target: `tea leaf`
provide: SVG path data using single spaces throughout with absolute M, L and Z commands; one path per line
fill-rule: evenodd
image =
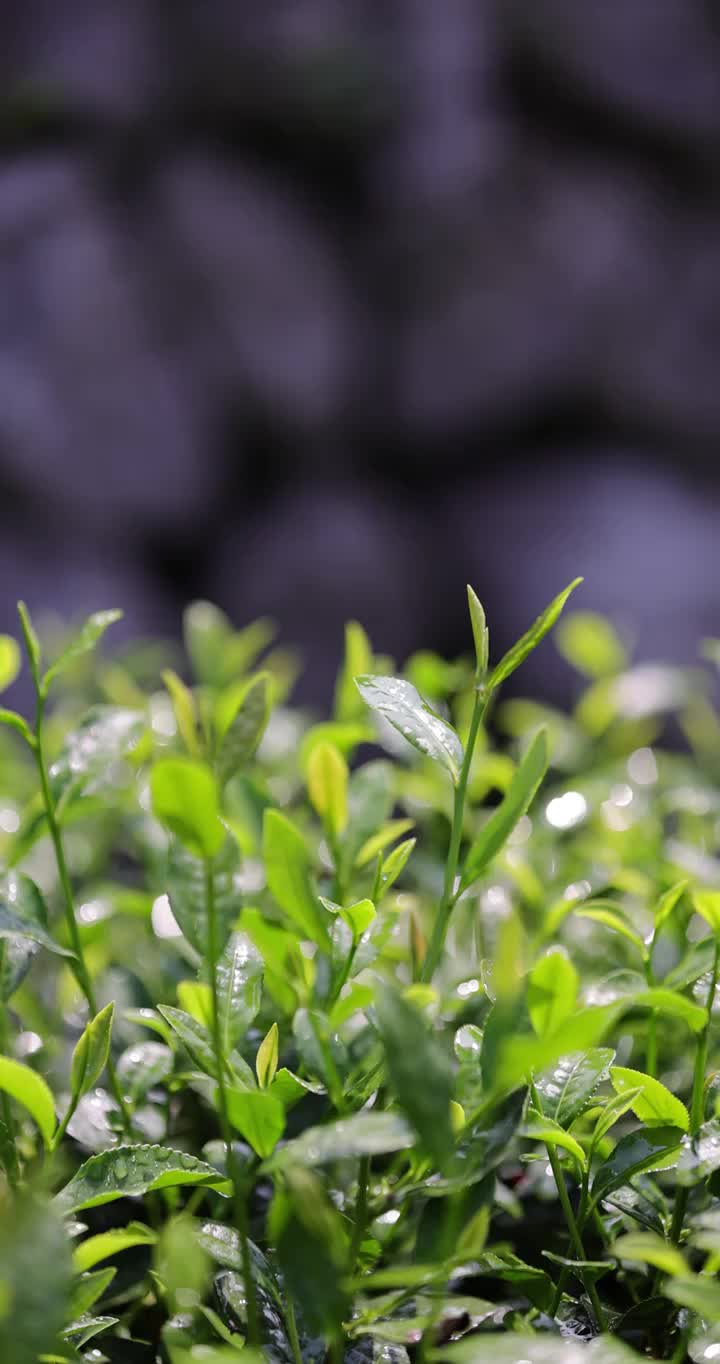
M 269 1227 L 284 1277 L 295 1299 L 303 1304 L 303 1310 L 309 1329 L 332 1339 L 338 1331 L 346 1313 L 347 1297 L 344 1285 L 348 1267 L 348 1246 L 340 1216 L 328 1199 L 323 1187 L 312 1173 L 292 1165 L 284 1174 L 283 1187 L 276 1190 L 270 1212 Z
M 79 1272 L 90 1270 L 98 1263 L 123 1251 L 138 1246 L 155 1244 L 157 1237 L 155 1232 L 140 1223 L 132 1222 L 127 1227 L 114 1229 L 86 1238 L 73 1253 L 74 1268 Z
M 530 1335 L 525 1332 L 510 1332 L 506 1333 L 484 1332 L 431 1350 L 430 1358 L 434 1360 L 446 1360 L 451 1364 L 638 1364 L 640 1357 L 614 1336 L 601 1335 L 586 1345 L 573 1340 L 563 1340 L 555 1336 Z
M 347 924 L 351 931 L 355 941 L 360 939 L 376 918 L 376 912 L 375 907 L 370 899 L 365 899 L 340 910 L 340 916 Z
M 76 1101 L 96 1084 L 105 1068 L 109 1053 L 115 1002 L 111 1002 L 87 1024 L 73 1052 L 70 1077 L 73 1099 Z
M 484 609 L 472 587 L 468 583 L 467 590 L 467 596 L 476 657 L 476 680 L 479 681 L 484 678 L 488 668 L 489 636 Z
M 268 886 L 277 903 L 310 940 L 327 950 L 329 946 L 327 920 L 313 888 L 310 873 L 310 858 L 302 836 L 286 816 L 276 809 L 266 809 L 263 823 L 263 850 Z
M 159 1005 L 158 1011 L 175 1032 L 185 1048 L 201 1070 L 213 1078 L 217 1078 L 217 1063 L 209 1030 L 190 1015 L 179 1009 Z
M 412 684 L 401 678 L 364 675 L 355 678 L 359 692 L 366 704 L 382 715 L 423 755 L 440 763 L 451 775 L 453 782 L 457 783 L 464 756 L 462 744 L 452 727 L 433 713 Z
M 414 821 L 410 819 L 399 819 L 389 821 L 375 834 L 370 837 L 361 848 L 355 860 L 355 866 L 361 868 L 375 861 L 379 853 L 383 852 L 386 847 L 414 827 Z
M 507 652 L 491 672 L 488 682 L 488 690 L 492 691 L 518 668 L 529 654 L 534 650 L 558 619 L 566 602 L 571 594 L 584 579 L 576 578 L 544 610 L 529 629 Z
M 11 685 L 19 673 L 21 665 L 21 653 L 17 641 L 11 636 L 0 634 L 0 691 L 4 690 Z
M 682 1130 L 671 1126 L 655 1127 L 632 1133 L 622 1138 L 611 1155 L 596 1171 L 591 1187 L 592 1201 L 597 1202 L 617 1188 L 627 1183 L 638 1174 L 661 1169 L 677 1164 L 682 1136 Z
M 691 1276 L 675 1278 L 663 1287 L 665 1294 L 675 1302 L 690 1309 L 709 1322 L 720 1322 L 720 1284 L 715 1280 L 697 1274 Z
M 312 805 L 332 836 L 340 835 L 347 822 L 347 801 L 348 767 L 339 751 L 327 742 L 317 743 L 312 750 L 308 764 L 307 776 L 308 792 Z
M 186 758 L 167 758 L 155 763 L 151 771 L 150 782 L 153 811 L 157 819 L 171 830 L 194 856 L 210 860 L 219 852 L 225 840 L 225 829 L 220 819 L 217 786 L 211 771 L 201 763 Z
M 524 1135 L 534 1140 L 543 1142 L 547 1146 L 559 1147 L 574 1157 L 582 1170 L 586 1165 L 585 1153 L 575 1138 L 550 1119 L 539 1114 L 531 1113 L 524 1130 Z
M 431 1035 L 421 1014 L 396 992 L 384 987 L 377 994 L 376 1007 L 390 1081 L 399 1103 L 427 1150 L 442 1167 L 453 1150 L 454 1142 L 449 1109 L 452 1097 L 452 1081 L 449 1061 L 436 1039 Z
M 57 1209 L 66 1215 L 128 1196 L 138 1196 L 155 1190 L 186 1185 L 204 1185 L 224 1192 L 225 1177 L 211 1166 L 189 1154 L 162 1146 L 141 1144 L 116 1147 L 93 1156 L 82 1165 L 73 1177 L 55 1197 L 54 1202 Z
M 704 890 L 706 891 L 695 891 L 693 895 L 693 906 L 696 912 L 704 918 L 716 936 L 720 935 L 720 891 Z
M 34 745 L 34 739 L 31 731 L 27 723 L 24 718 L 15 712 L 5 708 L 0 708 L 0 724 L 13 729 L 20 734 L 23 739 L 30 745 Z
M 232 1089 L 227 1092 L 228 1112 L 231 1123 L 241 1134 L 261 1159 L 266 1159 L 271 1155 L 285 1128 L 285 1109 L 279 1098 L 268 1090 L 246 1090 Z
M 270 711 L 270 674 L 262 671 L 231 694 L 228 706 L 222 697 L 216 708 L 215 718 L 219 744 L 216 762 L 218 777 L 221 785 L 225 785 L 254 755 L 267 725 Z
M 345 628 L 345 649 L 343 665 L 338 678 L 335 692 L 334 709 L 335 720 L 345 723 L 364 719 L 364 710 L 355 685 L 355 678 L 359 675 L 365 675 L 372 671 L 374 663 L 371 645 L 366 633 L 361 625 L 354 621 L 349 621 Z
M 640 1089 L 631 1106 L 633 1111 L 639 1120 L 649 1126 L 670 1125 L 687 1131 L 689 1126 L 689 1114 L 684 1104 L 656 1079 L 641 1072 L 623 1067 L 613 1066 L 610 1071 L 610 1079 L 617 1093 L 621 1094 L 629 1089 Z
M 217 965 L 217 982 L 218 1006 L 224 1050 L 229 1051 L 243 1038 L 259 1011 L 262 995 L 263 973 L 263 960 L 248 937 L 242 933 L 233 933 Z
M 681 880 L 666 891 L 660 899 L 655 908 L 655 932 L 658 933 L 672 914 L 675 908 L 681 899 L 688 886 L 688 880 Z
M 156 1088 L 169 1078 L 173 1071 L 174 1061 L 172 1050 L 165 1044 L 148 1041 L 131 1046 L 119 1057 L 117 1065 L 117 1073 L 122 1085 L 124 1094 L 133 1104 L 137 1104 L 150 1090 Z
M 279 1038 L 277 1022 L 273 1022 L 258 1050 L 255 1065 L 258 1082 L 261 1088 L 266 1088 L 272 1084 L 277 1071 L 279 1047 Z
M 0 1285 L 2 1289 L 2 1310 L 0 1314 L 0 1358 L 10 1364 L 37 1364 L 38 1359 L 57 1348 L 57 1337 L 68 1317 L 72 1271 L 71 1250 L 65 1229 L 60 1219 L 44 1200 L 31 1198 L 26 1194 L 21 1196 L 10 1209 L 5 1202 L 0 1219 Z
M 462 874 L 461 885 L 465 889 L 480 876 L 504 844 L 521 817 L 525 814 L 532 802 L 547 769 L 548 761 L 546 732 L 542 728 L 537 733 L 517 769 L 500 805 L 495 809 L 467 854 Z
M 50 1146 L 55 1128 L 55 1109 L 53 1096 L 45 1080 L 28 1066 L 8 1057 L 0 1056 L 0 1090 L 7 1094 L 27 1110 L 37 1125 L 46 1148 Z
M 579 985 L 578 973 L 562 949 L 553 949 L 538 961 L 531 971 L 528 980 L 527 1005 L 530 1018 L 534 1029 L 541 1036 L 551 1031 L 572 1014 L 575 1009 Z
M 615 1053 L 609 1048 L 599 1048 L 563 1055 L 552 1068 L 535 1078 L 535 1086 L 542 1099 L 544 1112 L 550 1116 L 562 1127 L 568 1128 L 588 1105 L 600 1084 L 607 1078 Z
M 57 805 L 59 815 L 65 815 L 77 800 L 103 793 L 117 799 L 122 777 L 121 763 L 137 746 L 145 730 L 145 716 L 138 711 L 116 706 L 94 706 L 83 718 L 79 726 L 67 735 L 62 748 L 49 773 L 53 797 Z M 132 779 L 128 768 L 125 785 Z
M 681 1277 L 688 1274 L 688 1266 L 685 1258 L 679 1250 L 659 1236 L 651 1232 L 630 1232 L 618 1238 L 609 1248 L 611 1254 L 622 1260 L 634 1260 L 655 1267 L 665 1274 Z
M 412 1130 L 400 1115 L 387 1112 L 375 1112 L 367 1111 L 320 1126 L 307 1128 L 298 1138 L 286 1143 L 276 1154 L 270 1164 L 271 1169 L 284 1167 L 293 1163 L 306 1167 L 320 1165 L 342 1159 L 388 1154 L 413 1147 L 415 1139 Z
M 172 669 L 165 669 L 162 673 L 162 679 L 170 695 L 178 730 L 191 757 L 197 759 L 201 757 L 201 746 L 198 735 L 196 706 L 192 692 Z
M 185 937 L 203 958 L 208 955 L 207 896 L 208 867 L 203 858 L 195 856 L 176 839 L 172 839 L 169 845 L 166 888 L 172 912 Z M 217 927 L 218 949 L 223 950 L 239 912 L 240 900 L 235 881 L 239 860 L 237 845 L 232 838 L 226 837 L 220 852 L 213 858 L 211 870 Z
M 18 937 L 27 939 L 62 957 L 73 957 L 73 952 L 60 946 L 49 933 L 47 925 L 47 911 L 43 897 L 35 884 L 29 877 L 10 870 L 0 882 L 0 939 Z
M 416 845 L 417 839 L 411 838 L 400 843 L 382 862 L 379 880 L 380 894 L 384 895 L 396 881 L 402 873 Z
M 119 610 L 108 610 L 95 613 L 88 617 L 78 634 L 46 672 L 42 680 L 42 687 L 45 692 L 55 679 L 79 658 L 94 649 L 108 627 L 122 618 L 123 612 Z

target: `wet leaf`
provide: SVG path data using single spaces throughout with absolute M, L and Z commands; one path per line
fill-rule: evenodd
M 561 1056 L 555 1065 L 536 1077 L 535 1083 L 542 1100 L 544 1112 L 563 1127 L 568 1128 L 590 1103 L 599 1085 L 607 1078 L 615 1054 L 610 1048 L 595 1048 Z
M 87 1024 L 74 1050 L 71 1065 L 71 1088 L 74 1099 L 78 1099 L 96 1084 L 103 1072 L 109 1055 L 115 1002 L 111 1002 Z
M 326 950 L 329 946 L 327 915 L 320 904 L 312 883 L 310 872 L 310 857 L 303 838 L 288 818 L 277 810 L 269 809 L 265 811 L 263 826 L 263 850 L 268 886 L 277 903 L 305 936 Z
M 656 1079 L 641 1072 L 623 1067 L 613 1066 L 610 1071 L 611 1082 L 617 1093 L 621 1094 L 630 1089 L 640 1089 L 631 1105 L 633 1111 L 640 1121 L 649 1126 L 671 1125 L 687 1132 L 689 1125 L 689 1116 L 685 1105 L 662 1084 Z
M 452 1077 L 449 1059 L 430 1032 L 422 1015 L 396 992 L 384 988 L 377 993 L 376 1008 L 390 1082 L 400 1105 L 427 1150 L 441 1166 L 448 1160 L 454 1145 L 449 1108 L 452 1097 Z
M 107 610 L 94 613 L 88 617 L 78 634 L 46 672 L 42 681 L 43 688 L 47 690 L 54 680 L 80 657 L 93 650 L 109 626 L 121 619 L 124 613 L 119 610 Z
M 463 747 L 454 729 L 434 713 L 422 699 L 414 686 L 402 678 L 362 675 L 355 678 L 359 692 L 366 704 L 383 716 L 423 755 L 439 763 L 448 771 L 454 782 L 458 781 L 463 760 Z
M 415 1141 L 414 1133 L 402 1116 L 392 1113 L 367 1111 L 320 1126 L 307 1128 L 298 1138 L 286 1143 L 276 1154 L 271 1163 L 271 1168 L 280 1168 L 293 1163 L 309 1167 L 344 1159 L 386 1154 L 411 1148 Z
M 537 732 L 516 771 L 500 805 L 494 810 L 468 852 L 462 872 L 461 885 L 465 888 L 480 876 L 505 843 L 521 817 L 526 813 L 546 772 L 548 761 L 546 730 L 542 729 Z
M 211 1187 L 224 1191 L 225 1179 L 219 1171 L 188 1153 L 157 1145 L 137 1144 L 116 1147 L 93 1156 L 84 1163 L 54 1199 L 55 1207 L 65 1215 L 104 1204 L 123 1197 L 138 1196 L 154 1190 L 186 1185 Z
M 629 1134 L 620 1140 L 609 1158 L 597 1169 L 591 1185 L 592 1198 L 595 1203 L 616 1189 L 627 1183 L 638 1174 L 667 1168 L 678 1163 L 683 1133 L 680 1129 L 670 1126 L 647 1129 Z

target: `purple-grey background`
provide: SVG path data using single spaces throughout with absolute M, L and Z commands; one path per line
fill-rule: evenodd
M 453 652 L 467 642 L 463 584 L 469 579 L 486 602 L 498 649 L 575 573 L 586 574 L 583 604 L 608 610 L 645 656 L 693 659 L 699 634 L 720 633 L 718 437 L 720 426 L 720 10 L 707 0 L 2 0 L 0 15 L 0 629 L 12 628 L 16 597 L 72 615 L 121 603 L 127 634 L 177 630 L 183 600 L 208 595 L 241 622 L 270 613 L 309 659 L 305 695 L 326 697 L 347 616 L 363 619 L 378 647 L 401 655 L 422 643 Z M 562 667 L 548 648 L 526 683 L 562 690 Z

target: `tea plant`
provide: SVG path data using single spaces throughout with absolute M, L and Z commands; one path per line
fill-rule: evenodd
M 348 624 L 331 719 L 320 721 L 289 705 L 297 665 L 262 620 L 238 632 L 207 602 L 185 613 L 186 665 L 171 646 L 146 643 L 109 658 L 95 649 L 119 612 L 96 613 L 74 637 L 36 629 L 22 604 L 19 630 L 35 701 L 31 718 L 0 709 L 0 1359 L 8 1364 L 185 1364 L 267 1359 L 274 1363 L 567 1364 L 720 1358 L 720 1097 L 713 1022 L 720 1005 L 720 729 L 705 670 L 629 665 L 622 642 L 603 618 L 564 608 L 577 582 L 559 594 L 522 638 L 494 663 L 482 604 L 468 589 L 472 662 L 417 652 L 402 667 L 376 654 L 360 625 Z M 554 626 L 557 646 L 585 680 L 572 715 L 502 692 L 503 685 Z M 19 641 L 0 636 L 0 687 L 10 687 L 22 666 Z M 720 658 L 718 641 L 705 642 L 706 659 Z

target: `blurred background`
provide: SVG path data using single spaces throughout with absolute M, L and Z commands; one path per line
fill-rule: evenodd
M 607 611 L 643 657 L 693 662 L 701 634 L 720 634 L 720 473 L 720 11 L 707 0 L 103 0 L 2 0 L 0 53 L 0 630 L 13 630 L 16 597 L 74 618 L 98 607 L 124 606 L 126 634 L 178 633 L 183 602 L 207 596 L 240 623 L 268 613 L 307 657 L 303 697 L 328 699 L 346 617 L 362 619 L 377 647 L 402 657 L 421 644 L 451 653 L 469 646 L 463 585 L 470 579 L 487 606 L 496 654 L 577 573 L 586 575 L 582 606 Z M 524 670 L 522 682 L 557 700 L 572 682 L 549 645 Z

